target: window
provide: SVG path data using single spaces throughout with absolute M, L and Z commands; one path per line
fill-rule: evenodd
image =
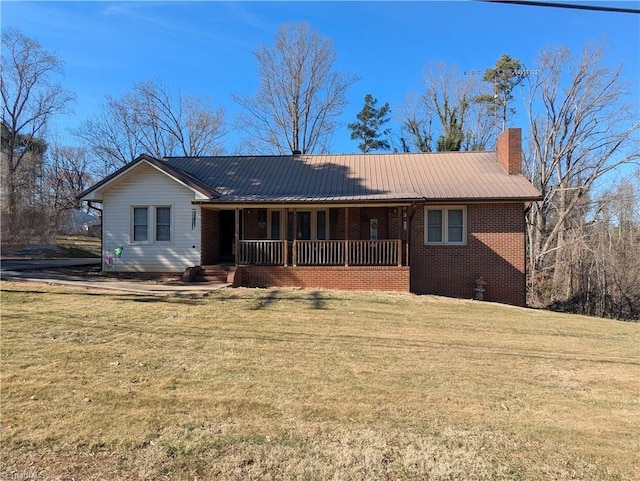
M 427 243 L 439 243 L 443 242 L 443 210 L 428 210 L 427 213 L 428 218 L 427 225 L 428 232 L 427 237 Z
M 327 240 L 329 229 L 329 219 L 328 210 L 315 210 L 305 211 L 299 210 L 295 215 L 293 211 L 289 211 L 288 218 L 288 239 L 292 241 L 294 237 L 299 240 Z
M 311 211 L 298 211 L 297 214 L 296 239 L 303 239 L 307 240 L 311 239 Z
M 155 240 L 158 242 L 171 242 L 171 207 L 155 207 L 156 219 L 156 223 Z
M 316 215 L 316 236 L 317 240 L 326 240 L 327 211 L 318 211 Z
M 258 231 L 257 236 L 258 239 L 268 239 L 267 235 L 268 231 L 267 213 L 267 209 L 256 209 Z
M 271 232 L 271 240 L 281 240 L 280 219 L 280 211 L 270 211 L 271 216 L 270 220 L 271 220 L 270 226 Z
M 133 210 L 133 242 L 148 242 L 148 207 L 135 207 Z
M 462 243 L 464 234 L 463 215 L 463 211 L 460 209 L 451 209 L 447 211 L 448 216 L 447 219 L 447 241 L 450 243 Z
M 450 207 L 427 207 L 425 214 L 425 244 L 431 244 L 456 245 L 466 245 L 466 207 L 462 206 L 452 206 Z
M 171 207 L 167 206 L 141 206 L 132 208 L 132 231 L 131 238 L 133 243 L 164 242 L 171 242 Z

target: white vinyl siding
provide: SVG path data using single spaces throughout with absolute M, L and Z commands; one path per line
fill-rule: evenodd
M 467 229 L 466 206 L 429 206 L 425 208 L 425 244 L 430 245 L 465 245 Z
M 196 197 L 194 191 L 147 164 L 142 163 L 125 174 L 105 191 L 103 199 L 103 258 L 117 247 L 123 246 L 122 255 L 117 264 L 118 271 L 147 272 L 183 272 L 185 268 L 200 264 L 201 243 L 200 238 L 200 210 L 191 203 Z M 137 240 L 135 216 L 135 212 L 138 208 L 147 209 L 147 241 Z M 143 230 L 139 223 L 138 231 Z

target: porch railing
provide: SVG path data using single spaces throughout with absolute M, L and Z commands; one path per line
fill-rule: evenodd
M 293 265 L 345 265 L 345 241 L 333 240 L 314 241 L 308 240 L 295 240 L 293 243 Z
M 244 240 L 239 242 L 237 263 L 243 265 L 253 264 L 272 265 L 284 265 L 286 257 L 285 251 L 286 249 L 286 241 L 272 240 Z
M 402 245 L 401 240 L 383 240 L 371 241 L 358 240 L 354 241 L 349 241 L 348 245 L 349 251 L 349 265 L 396 265 L 400 266 L 402 263 Z
M 402 265 L 402 240 L 320 240 L 316 241 L 308 240 L 294 240 L 289 247 L 287 241 L 255 240 L 243 240 L 239 242 L 237 263 L 243 265 L 252 264 L 275 265 L 312 266 L 335 265 L 381 266 Z M 292 249 L 289 256 L 288 248 Z

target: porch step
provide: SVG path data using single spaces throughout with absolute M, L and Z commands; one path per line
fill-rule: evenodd
M 233 276 L 237 267 L 233 265 L 209 265 L 207 266 L 198 266 L 187 268 L 182 277 L 184 282 L 214 282 L 223 283 L 232 282 Z

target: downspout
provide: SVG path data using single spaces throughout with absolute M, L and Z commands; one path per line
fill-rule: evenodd
M 416 203 L 414 201 L 408 210 L 407 235 L 407 255 L 406 264 L 409 269 L 409 291 L 412 292 L 411 285 L 411 262 L 410 264 L 411 250 L 412 228 L 414 215 L 417 209 Z
M 239 243 L 240 237 L 239 233 L 240 227 L 240 210 L 236 207 L 235 211 L 234 222 L 234 249 L 233 247 L 234 255 L 234 260 L 235 266 L 239 265 L 238 261 L 240 253 L 240 247 Z M 244 221 L 244 214 L 243 216 L 243 223 Z M 243 232 L 244 234 L 244 229 Z
M 103 209 L 96 207 L 93 204 L 92 206 L 92 201 L 87 201 L 88 207 L 92 209 L 94 209 L 101 212 L 102 214 L 103 210 Z
M 91 201 L 87 201 L 87 204 L 90 209 L 94 209 L 100 212 L 101 222 L 101 231 L 100 238 L 101 250 L 100 254 L 101 262 L 101 266 L 100 271 L 102 272 L 104 269 L 102 264 L 104 257 L 104 224 L 103 209 L 101 208 L 96 207 L 92 205 Z
M 408 213 L 408 219 L 407 236 L 408 236 L 407 240 L 409 245 L 411 244 L 412 234 L 413 220 L 417 207 L 416 203 L 412 203 L 410 207 Z
M 524 226 L 524 237 L 523 241 L 524 261 L 523 265 L 524 267 L 524 293 L 522 301 L 522 306 L 527 307 L 528 305 L 529 291 L 528 293 L 529 278 L 528 280 L 529 271 L 528 267 L 529 267 L 530 254 L 529 250 L 531 247 L 529 240 L 529 226 L 527 220 L 528 214 L 531 209 L 531 203 L 525 203 L 523 210 L 524 216 L 523 222 Z

